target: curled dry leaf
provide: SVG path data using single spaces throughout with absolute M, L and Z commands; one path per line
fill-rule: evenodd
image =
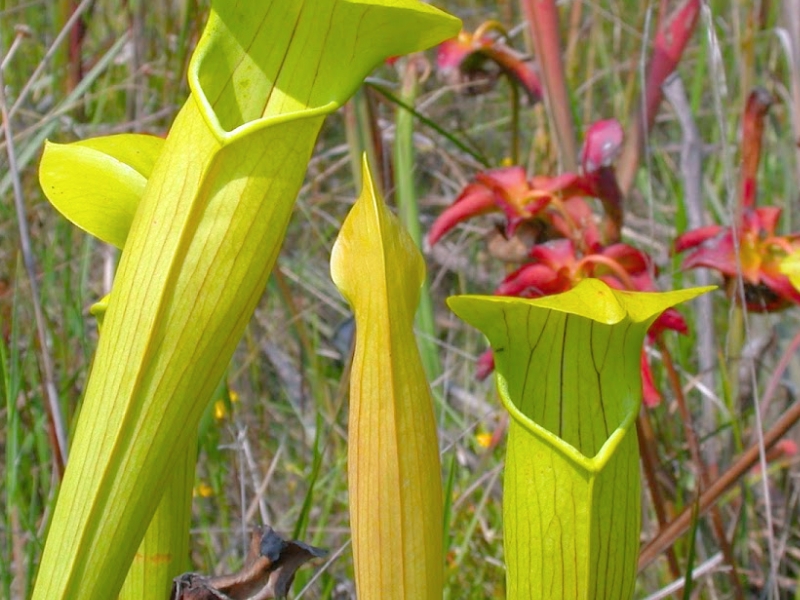
M 171 600 L 264 600 L 285 598 L 293 581 L 296 570 L 306 562 L 312 559 L 324 556 L 326 551 L 298 541 L 285 541 L 270 526 L 264 526 L 255 530 L 252 535 L 249 554 L 242 568 L 234 574 L 211 577 L 196 573 L 186 573 L 174 579 Z

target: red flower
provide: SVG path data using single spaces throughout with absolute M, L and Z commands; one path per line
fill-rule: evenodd
M 458 36 L 439 45 L 437 56 L 437 66 L 445 79 L 454 84 L 471 83 L 467 89 L 473 92 L 481 92 L 493 87 L 500 73 L 504 73 L 524 89 L 531 103 L 539 101 L 542 97 L 540 81 L 530 65 L 524 61 L 523 56 L 498 39 L 485 34 L 491 29 L 502 29 L 498 23 L 490 21 L 482 25 L 473 33 L 462 31 Z M 499 69 L 491 69 L 488 63 L 494 63 Z
M 465 188 L 450 207 L 446 209 L 434 223 L 428 235 L 429 244 L 433 245 L 446 233 L 460 222 L 472 217 L 492 211 L 503 210 L 507 220 L 507 234 L 512 235 L 520 222 L 536 217 L 553 197 L 554 192 L 546 188 L 538 189 L 533 185 L 540 182 L 528 182 L 523 167 L 515 166 L 481 172 L 476 175 L 474 181 Z
M 746 307 L 753 312 L 770 312 L 800 303 L 800 294 L 780 270 L 781 261 L 790 253 L 800 249 L 800 233 L 783 236 L 774 235 L 782 210 L 775 207 L 744 208 L 740 227 L 709 226 L 687 232 L 676 240 L 675 249 L 678 253 L 693 249 L 684 259 L 682 264 L 684 268 L 706 267 L 719 271 L 729 282 L 734 280 L 741 274 L 744 284 Z M 732 286 L 728 286 L 729 294 L 735 291 Z
M 617 241 L 622 220 L 621 207 L 621 194 L 611 164 L 622 143 L 622 131 L 620 125 L 613 120 L 595 122 L 587 131 L 581 153 L 582 169 L 580 174 L 568 172 L 554 177 L 538 175 L 528 179 L 523 168 L 516 166 L 480 172 L 434 223 L 427 238 L 432 245 L 457 224 L 471 217 L 502 209 L 506 217 L 506 234 L 511 237 L 521 222 L 536 219 L 544 220 L 558 235 L 572 239 L 583 249 L 591 250 L 600 245 L 601 237 L 593 213 L 583 197 L 595 197 L 600 199 L 609 218 L 606 236 L 607 241 Z

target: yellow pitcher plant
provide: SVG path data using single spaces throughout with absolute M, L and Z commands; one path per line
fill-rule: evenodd
M 189 66 L 190 94 L 162 144 L 149 137 L 130 136 L 61 149 L 62 162 L 44 161 L 41 180 L 45 191 L 67 217 L 124 249 L 105 317 L 75 436 L 34 589 L 33 599 L 108 599 L 116 596 L 168 483 L 182 474 L 202 411 L 221 377 L 264 288 L 278 253 L 307 164 L 323 120 L 345 102 L 372 68 L 388 57 L 421 50 L 457 33 L 460 21 L 416 0 L 214 0 L 208 23 Z M 140 597 L 164 598 L 163 582 L 151 581 Z M 88 179 L 106 187 L 98 195 Z M 117 222 L 130 217 L 130 226 Z
M 648 327 L 665 309 L 703 293 L 707 289 L 693 289 L 662 293 L 625 292 L 614 290 L 598 279 L 585 279 L 569 292 L 531 300 L 507 297 L 457 296 L 448 300 L 452 311 L 487 335 L 495 356 L 497 384 L 501 399 L 511 418 L 506 459 L 503 503 L 507 593 L 510 600 L 545 598 L 562 600 L 593 599 L 619 600 L 632 597 L 638 557 L 641 510 L 639 459 L 635 421 L 641 405 L 640 352 Z
M 432 398 L 413 331 L 414 320 L 425 275 L 424 261 L 415 243 L 377 193 L 365 161 L 363 171 L 363 191 L 343 225 L 332 252 L 331 269 L 332 279 L 355 311 L 356 339 L 351 375 L 348 453 L 348 473 L 351 523 L 357 592 L 360 600 L 439 600 L 443 592 L 443 506 L 440 461 Z

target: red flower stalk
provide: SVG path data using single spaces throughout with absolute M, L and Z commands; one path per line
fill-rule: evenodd
M 742 127 L 742 146 L 740 192 L 740 204 L 744 209 L 755 207 L 757 192 L 756 177 L 760 160 L 765 116 L 773 101 L 771 96 L 764 88 L 757 88 L 749 94 L 745 109 Z

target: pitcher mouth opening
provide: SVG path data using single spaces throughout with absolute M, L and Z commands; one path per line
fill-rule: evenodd
M 511 398 L 506 379 L 500 372 L 496 372 L 496 379 L 498 391 L 502 402 L 515 422 L 528 432 L 548 444 L 569 459 L 589 472 L 594 473 L 600 472 L 613 455 L 621 442 L 634 426 L 640 403 L 632 402 L 636 406 L 631 406 L 620 423 L 610 431 L 609 435 L 594 455 L 588 456 L 576 447 L 524 414 L 516 405 Z
M 231 29 L 216 12 L 212 12 L 208 24 L 192 57 L 188 72 L 188 81 L 191 93 L 207 125 L 217 139 L 224 143 L 256 129 L 300 118 L 308 118 L 333 112 L 338 106 L 334 101 L 318 106 L 306 106 L 304 100 L 296 98 L 279 87 L 277 81 L 286 56 L 268 58 L 275 73 L 268 73 L 262 64 L 251 56 L 251 48 L 262 36 L 259 27 L 254 27 L 252 39 L 241 39 L 234 36 Z M 267 14 L 260 21 L 266 20 Z

